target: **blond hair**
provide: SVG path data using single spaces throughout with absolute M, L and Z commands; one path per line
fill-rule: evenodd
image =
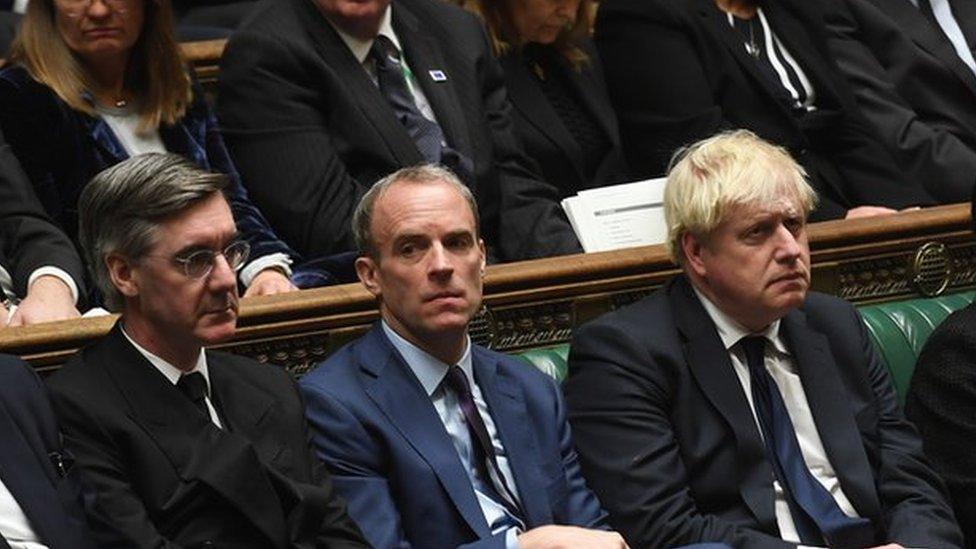
M 526 44 L 519 40 L 507 3 L 509 1 L 524 1 L 522 0 L 460 0 L 459 5 L 477 15 L 485 22 L 494 54 L 499 57 L 514 49 L 520 49 Z M 575 23 L 560 32 L 552 46 L 573 67 L 578 70 L 589 62 L 589 55 L 579 46 L 583 39 L 589 36 L 592 25 L 592 0 L 581 0 L 577 11 Z
M 675 154 L 670 165 L 664 196 L 664 210 L 668 233 L 668 247 L 673 261 L 682 264 L 681 239 L 686 232 L 704 239 L 724 221 L 734 207 L 747 204 L 770 205 L 787 200 L 806 217 L 817 204 L 817 195 L 806 181 L 806 172 L 785 149 L 767 142 L 747 130 L 736 130 L 719 134 L 682 149 Z
M 139 98 L 136 104 L 140 118 L 140 130 L 146 131 L 158 128 L 162 123 L 173 124 L 181 119 L 192 100 L 191 81 L 183 65 L 174 35 L 170 0 L 142 0 L 146 7 L 143 28 L 130 56 L 125 86 Z M 88 93 L 93 85 L 81 61 L 68 46 L 57 27 L 54 0 L 30 0 L 17 35 L 10 48 L 9 60 L 23 66 L 33 79 L 47 86 L 63 101 L 74 110 L 93 116 L 98 116 Z

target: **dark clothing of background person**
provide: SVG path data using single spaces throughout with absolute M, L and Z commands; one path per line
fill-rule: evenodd
M 78 217 L 77 202 L 82 190 L 97 173 L 128 158 L 128 154 L 105 121 L 74 110 L 66 104 L 49 88 L 33 79 L 22 66 L 8 65 L 0 70 L 0 126 L 33 185 L 33 189 L 48 215 L 77 244 Z M 159 126 L 159 135 L 167 150 L 187 157 L 205 169 L 227 174 L 232 182 L 226 192 L 238 229 L 251 246 L 251 260 L 275 253 L 283 253 L 296 259 L 297 255 L 278 238 L 261 213 L 249 199 L 225 148 L 215 119 L 206 104 L 202 92 L 196 87 L 193 101 L 178 124 Z
M 771 142 L 785 147 L 807 171 L 810 181 L 821 200 L 812 220 L 844 217 L 846 210 L 863 204 L 899 208 L 934 204 L 919 182 L 906 181 L 892 158 L 860 115 L 851 91 L 834 64 L 826 44 L 823 17 L 818 3 L 798 0 L 759 1 L 773 31 L 808 76 L 816 95 L 816 110 L 799 114 L 783 101 L 783 87 L 763 72 L 754 58 L 747 53 L 742 34 L 730 26 L 725 12 L 718 9 L 713 0 L 607 0 L 601 4 L 596 23 L 596 41 L 606 71 L 607 85 L 620 122 L 624 152 L 636 178 L 661 176 L 676 149 L 729 128 L 746 128 Z
M 775 510 L 774 476 L 752 409 L 714 322 L 683 274 L 649 297 L 584 325 L 575 334 L 569 358 L 569 376 L 564 385 L 570 420 L 585 477 L 631 547 L 667 547 L 703 541 L 722 541 L 736 547 L 793 549 L 797 545 L 780 539 Z M 809 292 L 802 306 L 781 317 L 778 333 L 795 364 L 816 429 L 843 492 L 859 515 L 870 520 L 876 544 L 898 543 L 906 547 L 960 547 L 962 539 L 945 496 L 942 482 L 926 461 L 918 434 L 902 414 L 888 373 L 854 308 L 836 297 Z
M 30 181 L 22 169 L 10 146 L 0 133 L 0 258 L 0 262 L 11 276 L 15 293 L 22 298 L 26 296 L 30 277 L 37 269 L 47 266 L 57 267 L 70 275 L 78 287 L 80 307 L 85 300 L 86 290 L 84 264 L 71 240 L 59 227 L 54 224 L 39 201 Z
M 0 441 L 0 479 L 23 512 L 39 541 L 51 549 L 96 549 L 83 508 L 82 487 L 79 471 L 69 453 L 62 449 L 58 426 L 43 385 L 29 365 L 15 357 L 0 354 Z M 7 545 L 0 536 L 0 545 Z
M 350 217 L 359 198 L 378 179 L 402 167 L 423 163 L 424 158 L 373 80 L 311 0 L 285 0 L 263 4 L 232 37 L 222 59 L 217 109 L 226 141 L 253 198 L 283 238 L 301 254 L 315 256 L 353 250 Z M 511 111 L 502 72 L 478 18 L 441 0 L 396 0 L 392 5 L 392 25 L 404 50 L 403 56 L 419 82 L 443 131 L 448 146 L 470 161 L 472 168 L 459 174 L 478 200 L 484 239 L 499 260 L 515 260 L 580 252 L 581 248 L 558 203 L 558 190 L 539 179 L 537 166 L 524 154 L 513 130 Z
M 976 182 L 976 73 L 961 60 L 944 34 L 907 0 L 831 0 L 825 12 L 831 34 L 828 42 L 833 56 L 842 72 L 848 79 L 862 113 L 874 127 L 908 176 L 924 185 L 926 190 L 941 203 L 968 202 Z
M 973 358 L 976 354 L 976 306 L 971 305 L 952 314 L 932 333 L 920 355 L 912 377 L 906 404 L 906 415 L 917 425 L 923 440 L 925 452 L 947 485 L 957 518 L 965 536 L 967 547 L 976 547 L 976 456 L 969 441 L 976 437 L 976 362 Z
M 551 46 L 528 44 L 519 51 L 513 50 L 500 57 L 512 106 L 516 133 L 527 154 L 539 164 L 544 179 L 559 189 L 561 197 L 573 196 L 580 190 L 630 181 L 621 148 L 618 123 L 606 89 L 601 62 L 591 41 L 587 39 L 580 46 L 590 59 L 576 69 Z
M 97 493 L 96 516 L 114 528 L 95 531 L 99 544 L 116 547 L 224 547 L 241 549 L 358 548 L 366 546 L 331 485 L 325 469 L 311 454 L 302 401 L 295 385 L 283 370 L 239 356 L 206 351 L 211 397 L 223 427 L 219 428 L 129 342 L 118 324 L 107 336 L 78 354 L 48 381 L 54 407 L 62 425 L 66 446 Z

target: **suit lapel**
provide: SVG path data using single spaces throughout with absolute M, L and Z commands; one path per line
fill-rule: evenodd
M 115 164 L 121 162 L 129 157 L 126 151 L 103 118 L 99 117 L 93 117 L 82 114 L 76 114 L 82 118 L 83 125 L 99 150 L 108 158 L 111 164 Z
M 826 337 L 808 327 L 802 311 L 793 311 L 783 319 L 781 327 L 798 369 L 806 398 L 824 448 L 845 493 L 861 516 L 878 517 L 882 513 L 875 489 L 874 475 L 868 462 L 852 411 L 845 396 L 847 392 L 837 373 L 838 367 L 830 351 Z
M 128 403 L 131 414 L 169 459 L 184 482 L 201 481 L 219 493 L 247 517 L 279 548 L 288 544 L 288 534 L 277 495 L 266 476 L 260 473 L 264 468 L 247 438 L 216 427 L 126 340 L 118 323 L 99 349 L 105 355 L 98 359 L 117 383 L 119 391 Z M 228 398 L 233 402 L 240 400 L 234 389 L 215 388 L 227 383 L 231 375 L 224 374 L 218 363 L 216 376 L 210 379 L 219 398 Z M 259 398 L 254 410 L 244 413 L 244 419 L 231 421 L 231 427 L 248 426 L 255 417 L 259 419 L 268 409 Z
M 54 486 L 54 480 L 42 463 L 48 459 L 47 455 L 37 453 L 25 439 L 22 432 L 14 422 L 8 410 L 4 409 L 0 411 L 0 438 L 3 442 L 3 447 L 0 451 L 0 479 L 17 502 L 27 517 L 38 538 L 51 547 L 67 546 L 77 542 L 63 538 L 65 534 L 71 531 L 66 528 L 62 503 Z M 5 404 L 0 404 L 0 408 L 5 408 Z
M 976 3 L 971 0 L 949 0 L 952 12 L 967 42 L 968 48 L 976 54 Z
M 490 536 L 489 527 L 478 502 L 469 478 L 462 465 L 455 448 L 429 397 L 408 366 L 383 333 L 380 325 L 376 324 L 357 347 L 360 368 L 364 376 L 363 380 L 366 393 L 434 472 L 460 514 L 479 539 Z
M 416 145 L 362 65 L 356 59 L 331 25 L 318 10 L 312 0 L 292 0 L 299 5 L 300 17 L 320 19 L 323 24 L 305 25 L 312 38 L 314 47 L 329 68 L 336 73 L 336 80 L 340 81 L 352 100 L 357 104 L 361 113 L 373 127 L 376 133 L 386 144 L 393 159 L 391 163 L 403 166 L 419 164 L 424 161 Z
M 566 160 L 575 168 L 579 182 L 572 187 L 580 187 L 585 181 L 581 162 L 582 152 L 579 146 L 560 119 L 536 82 L 520 55 L 510 54 L 501 59 L 504 69 L 507 89 L 511 97 L 511 102 L 516 110 L 557 148 L 562 152 Z
M 773 472 L 765 456 L 763 442 L 747 399 L 735 374 L 728 351 L 724 347 L 713 323 L 686 279 L 682 274 L 673 282 L 669 293 L 678 328 L 685 339 L 685 353 L 687 364 L 703 393 L 723 418 L 734 436 L 741 478 L 740 487 L 741 496 L 764 531 L 778 532 L 774 509 Z
M 546 486 L 539 467 L 540 454 L 529 421 L 523 393 L 518 382 L 499 369 L 497 361 L 486 355 L 476 348 L 472 354 L 475 378 L 486 401 L 508 459 L 515 481 L 527 527 L 552 523 L 551 506 L 546 497 Z
M 458 64 L 448 65 L 442 48 L 434 39 L 432 35 L 433 30 L 420 28 L 418 20 L 403 3 L 395 3 L 391 8 L 394 29 L 405 52 L 407 62 L 420 85 L 444 133 L 448 146 L 470 158 L 474 157 L 468 137 L 468 133 L 464 118 L 464 111 L 458 100 L 459 95 L 454 87 L 462 74 L 453 72 L 450 68 L 460 69 Z M 431 75 L 431 71 L 443 71 L 447 80 L 436 82 Z
M 949 39 L 939 29 L 935 28 L 921 12 L 908 0 L 889 0 L 878 6 L 896 20 L 905 33 L 921 48 L 939 60 L 976 93 L 976 75 L 961 60 Z M 972 14 L 976 9 L 971 7 L 959 9 L 967 1 L 955 3 L 951 6 L 959 21 L 964 33 L 969 40 L 975 31 L 963 27 L 966 23 L 959 17 L 959 13 L 973 17 L 970 26 L 976 26 L 976 14 Z
M 743 43 L 734 30 L 729 25 L 727 15 L 715 6 L 714 0 L 695 0 L 698 5 L 699 16 L 704 19 L 711 32 L 716 34 L 731 52 L 735 60 L 769 98 L 779 111 L 783 113 L 791 121 L 793 117 L 781 100 L 781 94 L 772 88 L 768 80 L 762 73 L 757 63 L 746 51 Z

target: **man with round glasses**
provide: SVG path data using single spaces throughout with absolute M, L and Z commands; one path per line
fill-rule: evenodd
M 230 208 L 221 191 L 228 184 L 225 175 L 206 173 L 176 154 L 138 155 L 98 174 L 81 194 L 79 237 L 94 279 L 108 306 L 122 317 L 107 337 L 77 355 L 49 381 L 55 410 L 62 422 L 66 445 L 97 494 L 91 507 L 99 543 L 104 546 L 278 548 L 303 547 L 365 547 L 360 534 L 334 493 L 327 473 L 309 452 L 302 402 L 290 378 L 282 370 L 243 358 L 205 350 L 205 346 L 225 341 L 234 335 L 238 310 L 236 271 L 248 257 L 248 245 L 239 240 Z

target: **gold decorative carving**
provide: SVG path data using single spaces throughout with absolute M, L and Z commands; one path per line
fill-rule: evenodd
M 927 242 L 918 249 L 914 256 L 912 281 L 916 289 L 924 296 L 933 297 L 942 294 L 949 285 L 952 273 L 951 262 L 947 248 L 944 244 L 936 242 Z

